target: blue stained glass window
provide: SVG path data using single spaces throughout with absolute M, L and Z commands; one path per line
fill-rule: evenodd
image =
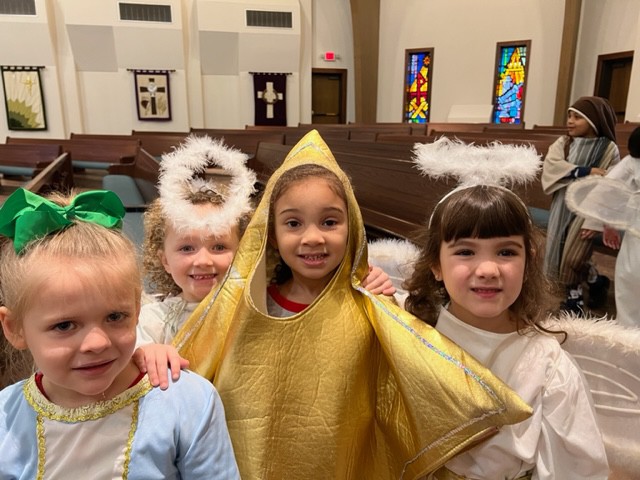
M 497 82 L 495 88 L 493 118 L 493 123 L 500 124 L 508 123 L 513 124 L 520 124 L 522 121 L 522 114 L 524 103 L 524 97 L 526 77 L 526 70 L 528 49 L 528 45 L 508 45 L 499 47 L 497 66 Z

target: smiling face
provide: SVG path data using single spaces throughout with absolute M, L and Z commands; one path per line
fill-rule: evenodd
M 274 241 L 282 259 L 291 269 L 294 283 L 305 285 L 316 291 L 323 289 L 331 279 L 334 272 L 343 260 L 346 250 L 348 235 L 348 217 L 346 203 L 325 178 L 309 177 L 290 184 L 274 203 L 273 213 L 274 231 Z
M 172 277 L 174 281 L 182 290 L 181 295 L 187 302 L 200 302 L 222 279 L 229 268 L 239 244 L 240 238 L 238 226 L 234 227 L 227 235 L 213 236 L 207 232 L 196 229 L 178 233 L 171 225 L 167 225 L 164 247 L 159 253 L 164 268 Z
M 484 239 L 474 238 L 462 238 L 441 244 L 439 259 L 439 266 L 432 269 L 435 277 L 443 281 L 450 298 L 449 311 L 458 318 L 468 324 L 481 329 L 496 332 L 507 332 L 516 330 L 516 324 L 510 320 L 509 309 L 519 297 L 522 289 L 526 259 L 524 240 L 520 235 L 505 237 L 496 237 Z
M 579 114 L 569 109 L 567 117 L 567 124 L 568 134 L 572 137 L 595 137 L 596 135 L 593 129 L 585 118 Z
M 78 264 L 76 259 L 53 257 L 41 266 L 32 282 L 38 285 L 38 294 L 31 299 L 21 318 L 15 318 L 5 307 L 1 307 L 0 317 L 6 332 L 10 331 L 15 334 L 6 335 L 17 349 L 29 349 L 38 368 L 42 373 L 45 392 L 52 402 L 69 407 L 81 406 L 113 396 L 125 390 L 138 372 L 131 362 L 136 340 L 136 327 L 139 310 L 139 292 L 131 288 L 130 278 L 135 275 L 137 266 L 112 268 L 108 259 L 84 260 Z

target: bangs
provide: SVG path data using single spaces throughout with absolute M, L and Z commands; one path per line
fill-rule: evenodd
M 500 188 L 483 186 L 476 186 L 453 193 L 443 210 L 439 227 L 442 241 L 448 242 L 462 238 L 481 238 L 504 237 L 516 235 L 527 235 L 530 229 L 531 222 L 527 209 L 517 195 Z

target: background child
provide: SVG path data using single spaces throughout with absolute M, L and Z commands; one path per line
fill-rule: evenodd
M 629 137 L 628 144 L 629 155 L 611 169 L 604 179 L 575 182 L 567 193 L 567 204 L 577 214 L 587 218 L 584 225 L 590 225 L 593 220 L 603 225 L 603 243 L 611 248 L 620 249 L 615 263 L 615 285 L 616 319 L 619 323 L 629 326 L 640 326 L 640 299 L 638 295 L 638 286 L 640 282 L 640 226 L 637 221 L 637 203 L 633 199 L 640 190 L 640 128 L 636 128 Z M 628 232 L 622 240 L 618 229 L 625 230 Z
M 214 382 L 222 396 L 241 474 L 247 478 L 278 479 L 282 478 L 359 479 L 417 478 L 434 470 L 459 451 L 495 432 L 495 426 L 525 418 L 528 410 L 483 368 L 428 326 L 407 314 L 390 300 L 368 293 L 359 282 L 368 269 L 366 240 L 362 220 L 351 186 L 318 133 L 313 130 L 294 146 L 281 167 L 270 178 L 261 201 L 241 241 L 231 268 L 219 290 L 210 293 L 178 333 L 174 343 L 197 371 Z M 289 268 L 280 270 L 275 292 L 267 287 L 276 265 Z
M 7 199 L 0 211 L 0 232 L 3 236 L 0 261 L 0 323 L 9 342 L 16 348 L 29 350 L 37 367 L 37 374 L 0 391 L 0 477 L 5 478 L 127 478 L 131 479 L 198 478 L 239 478 L 219 396 L 209 382 L 192 373 L 185 373 L 174 388 L 164 391 L 153 388 L 131 360 L 136 340 L 136 324 L 140 306 L 141 280 L 133 245 L 119 231 L 125 211 L 117 195 L 107 191 L 85 192 L 71 198 L 57 197 L 47 200 L 20 188 Z
M 502 186 L 475 185 L 461 187 L 442 199 L 433 211 L 414 273 L 406 285 L 409 295 L 405 305 L 408 311 L 421 318 L 466 350 L 517 392 L 534 410 L 533 416 L 519 424 L 503 427 L 499 434 L 448 462 L 446 467 L 462 478 L 484 479 L 521 478 L 550 479 L 606 479 L 608 475 L 607 459 L 588 389 L 580 371 L 570 356 L 541 324 L 547 313 L 550 296 L 549 283 L 542 270 L 540 235 L 520 198 Z M 425 172 L 429 173 L 430 161 L 438 158 L 417 157 Z M 486 147 L 488 157 L 501 146 Z M 497 172 L 487 159 L 487 171 Z M 482 147 L 467 147 L 474 153 Z
M 580 97 L 568 110 L 567 125 L 569 135 L 561 137 L 550 146 L 544 161 L 542 177 L 542 186 L 545 193 L 553 195 L 547 232 L 546 251 L 544 259 L 545 273 L 566 287 L 567 295 L 563 308 L 580 313 L 583 309 L 582 288 L 579 283 L 585 278 L 584 272 L 589 270 L 587 263 L 591 256 L 593 232 L 582 229 L 583 219 L 574 215 L 565 204 L 565 189 L 573 180 L 589 175 L 605 175 L 607 169 L 619 161 L 619 152 L 615 142 L 615 132 L 616 116 L 613 108 L 606 99 L 598 97 Z M 592 269 L 588 277 L 590 306 L 597 309 L 606 299 L 609 281 Z

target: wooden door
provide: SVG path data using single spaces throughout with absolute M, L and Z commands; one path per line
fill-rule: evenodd
M 600 55 L 598 58 L 595 89 L 594 95 L 607 98 L 616 112 L 618 122 L 622 123 L 625 119 L 627 99 L 630 81 L 633 58 L 633 51 L 604 55 Z
M 346 69 L 312 69 L 312 123 L 317 124 L 341 124 L 346 123 Z

